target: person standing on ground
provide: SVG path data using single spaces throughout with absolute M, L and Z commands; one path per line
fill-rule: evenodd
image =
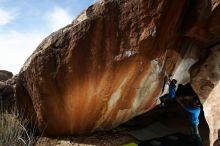
M 190 124 L 191 126 L 191 135 L 193 140 L 196 144 L 198 146 L 203 146 L 201 137 L 199 131 L 198 127 L 199 123 L 199 117 L 201 110 L 201 105 L 199 99 L 197 97 L 193 97 L 190 102 L 189 105 L 184 105 L 180 100 L 179 102 L 182 107 L 188 112 Z

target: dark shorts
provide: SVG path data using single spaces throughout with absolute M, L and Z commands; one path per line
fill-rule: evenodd
M 196 125 L 192 124 L 191 127 L 191 133 L 192 139 L 196 142 L 196 146 L 203 146 L 201 137 L 199 132 L 198 125 Z

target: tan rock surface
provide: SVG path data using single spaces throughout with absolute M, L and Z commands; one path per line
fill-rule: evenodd
M 200 65 L 194 68 L 192 72 L 192 84 L 195 90 L 204 104 L 204 113 L 210 129 L 210 145 L 214 145 L 213 144 L 218 138 L 218 131 L 220 128 L 220 120 L 218 115 L 220 115 L 220 103 L 219 99 L 220 91 L 219 85 L 220 77 L 220 59 L 219 61 L 220 55 L 220 45 L 218 45 L 211 49 L 211 51 L 205 61 Z
M 219 82 L 211 92 L 208 98 L 204 104 L 204 110 L 206 118 L 207 121 L 209 126 L 210 132 L 210 145 L 212 146 L 214 142 L 216 144 L 219 139 L 218 139 L 220 135 L 217 134 L 219 134 L 220 126 L 220 116 L 219 118 L 220 112 L 220 106 L 219 108 L 220 100 L 219 102 L 220 96 L 220 84 Z
M 202 29 L 207 32 L 203 43 L 203 47 L 207 45 L 207 49 L 206 52 L 200 60 L 198 64 L 194 66 L 191 72 L 191 76 L 192 80 L 191 82 L 193 87 L 203 103 L 204 103 L 204 111 L 206 119 L 209 125 L 210 131 L 210 145 L 212 146 L 214 142 L 218 139 L 218 132 L 220 129 L 219 124 L 220 126 L 219 120 L 220 122 L 219 116 L 220 106 L 219 98 L 220 92 L 219 88 L 220 74 L 220 23 L 220 6 L 218 1 L 218 5 L 215 5 L 205 28 Z

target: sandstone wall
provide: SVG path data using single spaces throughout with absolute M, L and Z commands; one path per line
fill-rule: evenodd
M 18 104 L 32 122 L 37 124 L 40 130 L 45 132 L 46 135 L 62 135 L 90 133 L 96 130 L 103 130 L 112 128 L 138 115 L 148 111 L 156 105 L 157 98 L 160 96 L 163 83 L 164 74 L 172 74 L 181 83 L 189 83 L 191 79 L 189 71 L 192 65 L 201 59 L 207 47 L 213 45 L 218 39 L 218 35 L 215 34 L 219 23 L 215 21 L 218 17 L 217 9 L 212 11 L 213 6 L 210 0 L 194 0 L 196 1 L 183 0 L 179 1 L 175 0 L 105 0 L 97 3 L 90 7 L 74 20 L 73 23 L 53 33 L 44 40 L 26 62 L 20 72 L 17 83 L 16 91 Z M 194 87 L 200 96 L 200 91 Z
M 200 39 L 200 45 L 201 43 L 200 49 L 205 47 L 206 48 L 206 52 L 205 53 L 197 64 L 192 68 L 191 75 L 192 80 L 191 82 L 193 87 L 199 96 L 201 100 L 204 105 L 204 111 L 206 119 L 209 125 L 210 131 L 210 145 L 214 145 L 213 144 L 218 138 L 218 132 L 220 128 L 219 117 L 220 106 L 219 97 L 220 92 L 219 88 L 220 72 L 220 20 L 220 8 L 219 1 L 215 1 L 215 2 L 212 8 L 212 12 L 208 20 L 203 26 L 198 29 L 201 30 L 196 32 L 205 32 L 201 35 L 204 39 Z

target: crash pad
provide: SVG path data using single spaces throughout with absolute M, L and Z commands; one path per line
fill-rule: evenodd
M 138 144 L 134 143 L 131 143 L 123 145 L 124 146 L 138 146 Z
M 155 122 L 157 123 L 154 123 L 144 128 L 132 131 L 131 130 L 128 134 L 134 137 L 138 140 L 140 141 L 144 141 L 156 138 L 162 137 L 167 135 L 171 135 L 172 134 L 177 133 L 177 131 L 173 129 L 167 127 L 161 123 L 159 122 Z

